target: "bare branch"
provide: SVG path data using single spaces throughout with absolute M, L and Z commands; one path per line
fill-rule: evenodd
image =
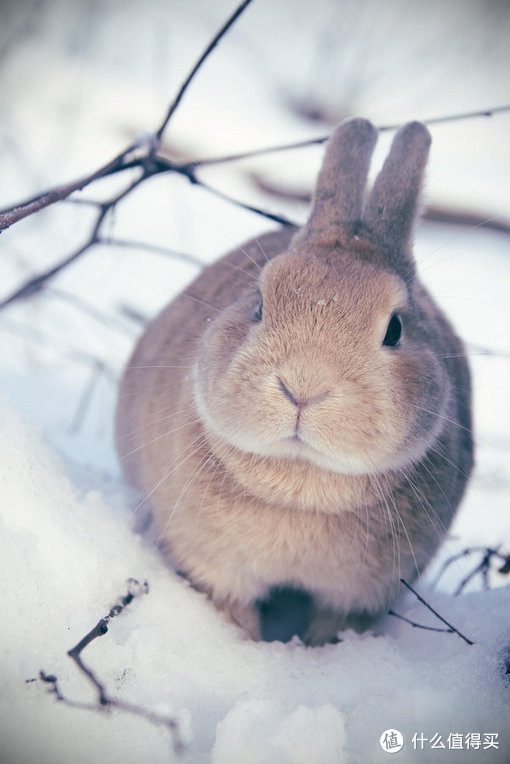
M 68 707 L 75 709 L 97 712 L 104 712 L 113 708 L 139 717 L 144 718 L 152 724 L 157 726 L 161 725 L 166 727 L 172 734 L 174 752 L 178 754 L 183 753 L 186 747 L 180 736 L 180 732 L 178 722 L 171 717 L 166 716 L 147 709 L 143 707 L 113 698 L 109 698 L 107 703 L 102 706 L 98 704 L 88 703 L 69 699 L 62 693 L 56 676 L 46 674 L 42 670 L 39 675 L 39 679 L 44 682 L 51 685 L 50 693 L 55 695 L 57 700 Z M 25 681 L 36 681 L 31 679 Z
M 285 217 L 268 211 L 233 198 L 206 183 L 196 176 L 194 163 L 180 165 L 176 164 L 164 157 L 157 155 L 153 158 L 158 164 L 158 172 L 172 171 L 182 175 L 188 179 L 192 185 L 198 186 L 215 196 L 229 203 L 278 223 L 285 226 L 295 226 L 296 224 Z
M 442 224 L 464 226 L 474 229 L 479 228 L 494 230 L 506 234 L 510 234 L 510 222 L 500 217 L 493 216 L 489 217 L 483 214 L 464 210 L 459 208 L 429 205 L 421 215 L 421 220 L 436 222 Z M 267 195 L 283 201 L 304 204 L 310 204 L 312 196 L 311 191 L 287 187 L 267 179 L 259 173 L 251 173 L 250 177 L 257 188 Z
M 454 633 L 454 629 L 450 628 L 434 627 L 418 623 L 390 609 L 387 614 L 403 621 L 416 628 L 430 631 L 446 633 Z
M 73 361 L 84 364 L 89 368 L 97 366 L 99 359 L 93 355 L 63 343 L 61 339 L 51 336 L 46 333 L 41 331 L 34 327 L 8 318 L 2 320 L 2 328 L 26 339 L 27 338 L 40 345 L 41 343 L 46 344 L 50 343 L 55 346 L 62 348 L 63 354 Z M 102 372 L 113 382 L 118 383 L 118 374 L 101 360 L 102 366 Z
M 436 586 L 447 569 L 455 562 L 462 558 L 476 554 L 482 554 L 480 562 L 462 579 L 454 593 L 455 597 L 463 591 L 465 587 L 477 574 L 481 575 L 484 587 L 489 589 L 489 580 L 488 575 L 492 568 L 492 562 L 497 561 L 503 564 L 496 571 L 504 576 L 510 573 L 510 554 L 505 554 L 500 552 L 499 548 L 494 548 L 479 546 L 467 548 L 460 552 L 452 556 L 445 561 L 439 571 L 432 585 Z
M 69 428 L 69 432 L 73 434 L 78 433 L 83 425 L 88 410 L 92 400 L 93 394 L 97 386 L 98 381 L 104 369 L 104 364 L 98 360 L 96 366 L 91 369 L 90 375 L 82 394 L 79 399 L 75 414 Z
M 292 150 L 299 149 L 310 146 L 321 144 L 329 140 L 330 135 L 320 137 L 292 143 L 251 150 L 244 152 L 216 157 L 200 159 L 190 163 L 193 167 L 206 166 L 230 162 L 267 154 Z M 510 104 L 485 110 L 481 110 L 423 119 L 421 121 L 425 124 L 430 125 L 450 122 L 482 117 L 491 117 L 496 114 L 510 111 Z M 399 129 L 403 123 L 398 124 L 382 125 L 377 128 L 381 132 L 385 132 Z
M 55 203 L 66 199 L 74 192 L 84 188 L 100 178 L 129 168 L 124 166 L 124 159 L 137 147 L 131 145 L 112 160 L 91 174 L 69 183 L 50 189 L 15 206 L 0 211 L 0 231 L 5 230 L 18 221 Z
M 240 208 L 256 214 L 284 226 L 296 226 L 298 224 L 281 215 L 269 212 L 259 207 L 242 202 L 227 195 L 221 191 L 210 186 L 200 180 L 196 179 L 194 182 L 199 186 L 213 195 Z
M 144 180 L 155 172 L 148 169 L 146 162 L 147 156 L 126 162 L 128 155 L 140 145 L 134 143 L 110 162 L 90 175 L 68 184 L 51 189 L 18 205 L 0 211 L 0 232 L 22 219 L 58 201 L 63 201 L 75 191 L 80 190 L 100 178 L 122 171 L 145 165 Z M 329 139 L 329 135 L 292 143 L 261 148 L 224 156 L 200 159 L 183 165 L 170 165 L 168 159 L 154 154 L 154 145 L 151 145 L 148 156 L 167 163 L 167 170 L 173 170 L 184 174 L 199 167 L 226 163 L 252 157 L 303 148 L 324 143 Z M 496 114 L 510 111 L 510 104 L 499 107 L 421 120 L 426 124 L 436 124 L 481 117 L 490 117 Z M 177 98 L 170 107 L 164 122 L 160 128 L 157 135 L 165 129 L 178 104 Z M 383 125 L 379 127 L 380 132 L 398 129 L 402 125 Z M 179 103 L 185 91 L 182 89 L 191 82 L 191 73 L 182 88 Z M 241 13 L 251 0 L 246 0 L 240 7 Z M 205 52 L 198 63 L 203 63 L 206 57 Z M 86 204 L 96 204 L 85 199 Z M 192 73 L 198 71 L 197 64 Z
M 132 327 L 125 321 L 112 314 L 104 313 L 76 295 L 66 291 L 52 287 L 43 287 L 42 291 L 50 297 L 55 297 L 94 319 L 94 320 L 111 329 L 113 327 L 132 337 Z
M 66 258 L 41 274 L 28 280 L 17 289 L 5 298 L 0 301 L 0 310 L 14 302 L 31 296 L 42 288 L 46 282 L 59 273 L 78 259 L 98 242 L 93 234 L 87 241 L 87 242 Z
M 128 593 L 121 597 L 105 617 L 100 619 L 94 627 L 67 653 L 97 691 L 98 699 L 96 704 L 71 700 L 66 697 L 60 688 L 57 677 L 41 670 L 39 676 L 41 680 L 51 686 L 50 692 L 55 695 L 57 700 L 63 704 L 73 708 L 92 711 L 102 711 L 110 709 L 115 709 L 144 718 L 152 724 L 166 726 L 172 734 L 173 745 L 175 753 L 181 753 L 185 747 L 180 735 L 179 723 L 174 718 L 157 713 L 143 707 L 110 696 L 104 685 L 94 672 L 83 662 L 81 655 L 83 651 L 91 642 L 107 633 L 109 622 L 118 615 L 131 603 L 134 598 L 148 592 L 148 582 L 141 584 L 134 579 L 128 579 Z
M 109 237 L 107 238 L 100 237 L 97 243 L 109 246 L 123 248 L 127 248 L 142 249 L 152 253 L 162 255 L 167 257 L 185 262 L 197 267 L 202 268 L 205 263 L 199 258 L 195 256 L 168 248 L 146 242 Z
M 101 236 L 101 228 L 106 216 L 120 201 L 151 176 L 165 172 L 176 172 L 185 176 L 192 183 L 200 186 L 210 193 L 232 204 L 285 226 L 295 225 L 285 217 L 234 199 L 197 178 L 196 168 L 210 164 L 217 164 L 266 153 L 293 149 L 325 142 L 328 136 L 296 143 L 210 159 L 206 159 L 179 165 L 157 154 L 162 135 L 191 83 L 205 61 L 218 43 L 252 1 L 244 0 L 216 34 L 193 67 L 167 111 L 164 119 L 156 134 L 149 134 L 141 137 L 111 161 L 88 176 L 66 185 L 57 187 L 15 206 L 0 212 L 0 230 L 7 228 L 16 222 L 58 201 L 66 200 L 75 191 L 83 188 L 100 178 L 122 171 L 137 168 L 141 170 L 139 177 L 124 188 L 120 193 L 103 203 L 85 200 L 84 203 L 98 207 L 98 213 L 91 235 L 85 243 L 61 261 L 42 273 L 29 279 L 0 302 L 0 310 L 13 302 L 29 297 L 41 289 L 48 282 L 84 255 L 89 249 L 98 244 L 120 245 L 121 240 L 110 239 Z M 510 110 L 510 105 L 485 110 L 428 119 L 425 123 L 432 124 L 491 115 Z M 192 256 L 175 253 L 176 258 L 200 265 L 200 261 Z M 381 131 L 396 129 L 397 125 L 381 126 Z M 145 245 L 147 249 L 160 253 L 162 249 Z M 137 243 L 123 242 L 122 246 L 141 246 Z M 135 150 L 140 150 L 137 155 L 131 156 Z
M 107 616 L 101 618 L 89 633 L 83 637 L 78 644 L 68 651 L 68 655 L 73 659 L 80 669 L 89 679 L 98 691 L 99 702 L 103 705 L 108 705 L 109 701 L 104 686 L 97 678 L 90 668 L 85 666 L 81 658 L 82 651 L 93 641 L 97 638 L 107 633 L 109 622 L 123 611 L 127 605 L 131 603 L 134 598 L 143 594 L 148 593 L 148 582 L 141 584 L 135 579 L 128 579 L 128 591 L 126 595 L 122 596 L 110 610 Z
M 212 51 L 238 18 L 253 0 L 244 0 L 232 15 L 225 23 L 211 41 L 198 60 L 187 77 L 174 100 L 170 106 L 162 123 L 156 133 L 158 144 L 169 122 L 179 105 L 184 95 L 195 76 Z
M 164 131 L 196 74 L 215 47 L 251 2 L 253 0 L 244 0 L 232 15 L 225 23 L 211 41 L 198 60 L 187 77 L 169 108 L 161 125 L 155 134 L 147 136 L 149 141 L 137 141 L 119 154 L 112 160 L 91 174 L 70 183 L 55 187 L 19 204 L 0 211 L 0 231 L 4 230 L 20 220 L 57 202 L 66 199 L 74 192 L 84 188 L 100 178 L 141 165 L 140 159 L 127 162 L 127 157 L 144 142 L 148 144 L 148 156 L 152 156 L 159 145 Z
M 126 304 L 121 303 L 118 307 L 121 314 L 130 320 L 138 325 L 143 326 L 147 324 L 150 319 L 147 315 L 139 311 L 138 309 Z
M 428 609 L 443 623 L 448 627 L 448 629 L 455 633 L 460 637 L 468 644 L 473 645 L 474 643 L 470 640 L 444 618 L 424 600 L 406 580 L 401 578 L 400 581 L 407 589 L 413 593 L 418 600 L 420 602 Z
M 77 260 L 91 248 L 100 242 L 100 230 L 106 216 L 114 207 L 145 179 L 146 172 L 132 182 L 122 191 L 108 201 L 101 205 L 97 218 L 91 233 L 87 241 L 70 255 L 55 265 L 38 275 L 29 279 L 17 289 L 0 302 L 0 310 L 5 307 L 14 302 L 29 297 L 38 291 L 51 279 Z

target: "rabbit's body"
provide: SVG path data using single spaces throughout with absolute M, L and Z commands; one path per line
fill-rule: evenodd
M 203 270 L 197 279 L 150 324 L 135 350 L 122 381 L 117 416 L 117 443 L 128 478 L 149 498 L 163 543 L 190 580 L 254 638 L 260 636 L 256 603 L 277 586 L 303 588 L 314 597 L 313 615 L 305 640 L 314 645 L 333 639 L 340 627 L 362 627 L 387 610 L 396 599 L 400 576 L 411 581 L 426 565 L 448 527 L 463 492 L 472 465 L 469 374 L 459 338 L 416 278 L 406 246 L 383 241 L 365 222 L 325 224 L 319 218 L 328 187 L 326 159 L 310 223 L 300 232 L 289 228 L 257 238 Z M 357 165 L 371 138 L 359 120 L 340 129 L 364 131 L 353 149 Z

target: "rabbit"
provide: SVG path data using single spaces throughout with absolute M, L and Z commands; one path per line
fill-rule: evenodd
M 260 604 L 279 586 L 306 592 L 313 604 L 301 640 L 312 647 L 336 641 L 341 630 L 373 628 L 398 599 L 401 577 L 411 583 L 424 570 L 447 531 L 465 489 L 473 464 L 469 370 L 460 338 L 417 277 L 411 242 L 431 139 L 427 128 L 419 122 L 408 123 L 396 133 L 388 155 L 364 204 L 367 175 L 378 132 L 370 122 L 359 118 L 339 124 L 328 143 L 305 227 L 286 227 L 257 237 L 202 270 L 199 276 L 149 324 L 134 350 L 121 382 L 116 419 L 116 445 L 128 479 L 150 503 L 162 546 L 189 580 L 252 639 L 261 639 Z

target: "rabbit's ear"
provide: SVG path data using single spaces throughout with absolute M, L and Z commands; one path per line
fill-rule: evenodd
M 383 245 L 391 248 L 393 252 L 405 252 L 410 239 L 418 207 L 423 176 L 431 141 L 430 133 L 422 123 L 410 121 L 397 132 L 388 155 L 371 191 L 363 216 L 363 221 L 367 227 Z
M 312 210 L 307 224 L 298 235 L 299 239 L 309 242 L 324 239 L 324 235 L 330 235 L 336 228 L 340 230 L 347 226 L 358 223 L 360 219 L 364 193 L 371 157 L 377 138 L 377 129 L 367 120 L 357 118 L 345 122 L 337 127 L 328 142 L 324 159 L 318 178 L 312 202 Z

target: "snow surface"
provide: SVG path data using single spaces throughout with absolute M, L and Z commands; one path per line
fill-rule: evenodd
M 120 712 L 96 713 L 63 707 L 37 678 L 40 670 L 57 675 L 63 692 L 72 700 L 93 701 L 94 693 L 66 655 L 124 593 L 128 577 L 149 581 L 150 593 L 135 600 L 83 654 L 114 696 L 178 717 L 188 745 L 182 761 L 247 764 L 364 763 L 388 760 L 378 741 L 382 731 L 397 728 L 406 738 L 396 761 L 507 762 L 510 757 L 506 663 L 510 658 L 510 590 L 503 575 L 491 574 L 492 591 L 483 591 L 477 578 L 459 598 L 450 595 L 476 561 L 463 559 L 450 567 L 435 590 L 433 580 L 445 557 L 470 545 L 498 545 L 510 552 L 510 335 L 508 235 L 485 229 L 422 223 L 417 232 L 416 250 L 420 271 L 468 344 L 474 380 L 477 467 L 467 495 L 441 553 L 419 586 L 426 600 L 476 644 L 469 646 L 456 635 L 423 631 L 391 618 L 380 635 L 346 633 L 341 644 L 312 650 L 298 643 L 251 643 L 217 614 L 208 601 L 171 572 L 151 546 L 131 529 L 133 498 L 123 486 L 111 439 L 117 377 L 141 327 L 118 309 L 123 304 L 152 316 L 198 272 L 194 266 L 140 250 L 97 247 L 51 284 L 53 289 L 0 314 L 0 567 L 2 578 L 2 626 L 0 630 L 0 760 L 3 764 L 173 761 L 169 731 Z M 363 2 L 317 1 L 313 3 L 257 0 L 207 63 L 172 123 L 171 148 L 183 156 L 207 156 L 327 134 L 330 125 L 307 123 L 285 105 L 312 97 L 333 119 L 359 113 L 381 123 L 508 103 L 508 17 L 478 3 L 420 4 Z M 228 1 L 183 3 L 159 1 L 98 4 L 55 2 L 37 4 L 24 0 L 6 15 L 1 90 L 1 207 L 97 167 L 139 134 L 155 126 L 195 57 L 233 7 Z M 206 263 L 239 241 L 268 229 L 267 222 L 215 199 L 178 177 L 156 178 L 126 200 L 108 222 L 108 233 L 196 254 Z M 427 200 L 508 219 L 509 115 L 434 127 Z M 18 224 L 0 237 L 1 295 L 78 246 L 90 228 L 91 209 L 66 203 Z M 306 208 L 264 196 L 251 182 L 251 172 L 288 187 L 310 188 L 323 151 L 319 148 L 210 168 L 203 178 L 231 194 L 303 221 Z M 435 733 L 500 733 L 499 750 L 412 750 L 412 735 L 421 732 L 430 739 Z M 437 626 L 437 620 L 409 594 L 398 611 L 417 622 Z M 81 195 L 97 200 L 120 186 L 117 178 Z M 384 156 L 390 135 L 378 145 L 372 175 Z
M 64 474 L 64 467 L 38 435 L 7 409 L 1 410 L 0 479 L 3 494 L 1 554 L 3 568 L 2 762 L 164 762 L 173 759 L 168 730 L 117 712 L 108 715 L 70 709 L 56 702 L 42 683 L 24 681 L 38 676 L 40 670 L 57 675 L 66 697 L 90 701 L 95 696 L 65 654 L 104 615 L 124 590 L 127 577 L 149 580 L 150 590 L 110 623 L 110 633 L 90 645 L 83 656 L 113 695 L 159 710 L 177 714 L 189 745 L 183 761 L 224 763 L 380 762 L 388 755 L 378 746 L 381 732 L 396 725 L 410 745 L 413 733 L 441 733 L 445 742 L 450 732 L 500 733 L 501 751 L 490 753 L 490 762 L 505 761 L 509 748 L 504 662 L 510 655 L 503 650 L 510 626 L 510 588 L 472 593 L 453 600 L 447 595 L 427 591 L 426 598 L 476 644 L 469 646 L 456 635 L 416 630 L 404 623 L 392 622 L 384 636 L 345 634 L 342 644 L 313 649 L 298 643 L 254 643 L 244 639 L 237 629 L 223 621 L 207 600 L 170 572 L 150 547 L 128 529 L 119 510 L 92 489 L 82 496 Z M 437 624 L 424 608 L 408 597 L 401 609 L 406 616 L 422 623 Z M 463 752 L 463 761 L 479 761 L 480 751 Z M 457 751 L 444 751 L 443 760 L 453 760 Z M 423 761 L 435 761 L 434 751 L 421 757 Z

